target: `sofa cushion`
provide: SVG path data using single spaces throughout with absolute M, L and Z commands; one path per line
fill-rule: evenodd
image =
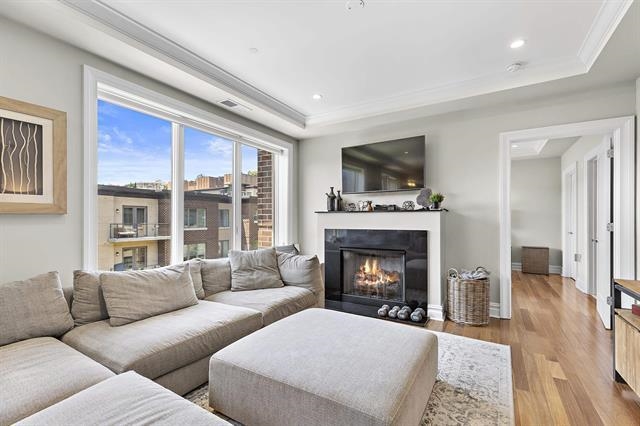
M 51 337 L 42 337 L 22 341 L 0 347 L 0 425 L 11 424 L 62 400 L 82 390 L 114 375 L 105 367 L 56 339 Z
M 0 285 L 0 345 L 5 345 L 18 341 L 36 337 L 59 336 L 73 327 L 73 319 L 63 292 L 59 277 L 58 272 L 49 272 L 26 280 L 10 282 Z
M 110 327 L 106 320 L 77 327 L 63 336 L 62 340 L 117 373 L 133 370 L 146 377 L 153 379 L 208 356 L 225 346 L 260 328 L 262 324 L 260 313 L 250 309 L 205 301 L 201 301 L 195 305 L 182 309 L 138 321 L 119 327 Z
M 198 299 L 202 299 L 205 297 L 205 293 L 203 287 L 202 275 L 201 271 L 202 263 L 202 259 L 197 258 L 184 262 L 189 264 L 189 269 L 193 284 L 196 295 Z
M 204 291 L 206 296 L 231 289 L 231 270 L 230 263 L 228 258 L 222 258 L 218 259 L 203 259 L 201 265 L 201 272 Z
M 93 322 L 108 319 L 109 317 L 102 290 L 100 286 L 100 272 L 76 270 L 73 277 L 73 297 L 71 311 L 73 317 L 76 325 L 82 325 Z
M 285 317 L 310 307 L 316 303 L 316 296 L 310 291 L 303 288 L 292 286 L 286 286 L 281 288 L 269 289 L 263 289 L 239 292 L 226 291 L 209 296 L 205 300 L 249 308 L 261 312 L 263 319 L 263 325 L 268 325 Z
M 78 426 L 92 425 L 109 426 L 146 424 L 185 425 L 231 425 L 229 423 L 157 384 L 133 372 L 128 372 L 108 379 L 93 386 L 23 420 L 19 425 L 53 425 Z
M 275 248 L 277 252 L 279 252 L 293 254 L 299 254 L 299 250 L 297 248 L 294 244 L 289 244 L 291 245 L 287 245 L 277 246 Z
M 232 250 L 229 254 L 229 259 L 231 266 L 231 291 L 239 291 L 272 288 L 276 288 L 284 286 L 279 272 L 276 252 L 274 248 L 263 249 L 248 251 L 240 251 Z
M 278 266 L 283 281 L 285 285 L 298 286 L 312 291 L 315 295 L 319 295 L 324 289 L 321 266 L 317 256 L 299 255 L 280 252 L 278 255 Z
M 154 269 L 137 271 L 117 272 L 105 272 L 100 275 L 100 284 L 102 288 L 109 315 L 109 321 L 112 326 L 120 326 L 136 321 L 197 304 L 198 302 L 193 285 L 188 264 L 183 264 Z

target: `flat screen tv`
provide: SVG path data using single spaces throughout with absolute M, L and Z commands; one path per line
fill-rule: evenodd
M 344 194 L 355 193 L 365 193 L 387 191 L 396 191 L 415 190 L 424 188 L 425 182 L 425 136 L 420 136 L 342 148 L 342 189 Z

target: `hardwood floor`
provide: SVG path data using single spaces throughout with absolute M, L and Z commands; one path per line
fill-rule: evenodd
M 485 327 L 461 326 L 449 321 L 443 322 L 431 321 L 427 328 L 511 346 L 514 397 L 516 424 L 523 425 L 640 425 L 640 400 L 628 386 L 615 383 L 612 378 L 612 361 L 611 332 L 604 329 L 596 311 L 595 299 L 578 291 L 573 281 L 556 275 L 544 276 L 513 272 L 512 320 L 491 319 L 490 325 Z

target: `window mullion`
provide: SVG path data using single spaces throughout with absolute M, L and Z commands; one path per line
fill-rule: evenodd
M 184 238 L 184 141 L 184 126 L 174 122 L 172 124 L 172 170 L 171 213 L 171 263 L 174 264 L 182 262 L 184 248 L 183 244 Z
M 232 212 L 233 216 L 231 220 L 231 224 L 233 231 L 233 250 L 242 250 L 242 157 L 241 153 L 242 149 L 242 145 L 237 141 L 233 141 L 232 188 Z

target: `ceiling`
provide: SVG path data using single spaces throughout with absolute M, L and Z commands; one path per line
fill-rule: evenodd
M 581 137 L 572 137 L 519 142 L 515 142 L 511 144 L 511 157 L 513 161 L 532 159 L 539 159 L 560 157 Z
M 50 0 L 42 2 L 14 2 L 0 13 L 213 103 L 231 99 L 247 108 L 233 111 L 294 137 L 304 138 L 357 123 L 384 117 L 395 120 L 410 116 L 411 112 L 447 105 L 447 109 L 465 100 L 588 73 L 630 6 L 632 1 L 561 1 L 551 2 L 511 1 L 496 2 L 384 1 L 367 0 L 364 9 L 356 5 L 348 12 L 344 1 L 197 1 Z M 511 73 L 505 68 L 516 61 L 525 64 L 522 70 Z M 526 41 L 523 47 L 511 50 L 509 44 L 520 37 Z M 623 40 L 624 45 L 640 46 L 640 42 Z M 640 60 L 624 56 L 623 63 Z M 323 95 L 321 100 L 311 99 L 317 93 Z

